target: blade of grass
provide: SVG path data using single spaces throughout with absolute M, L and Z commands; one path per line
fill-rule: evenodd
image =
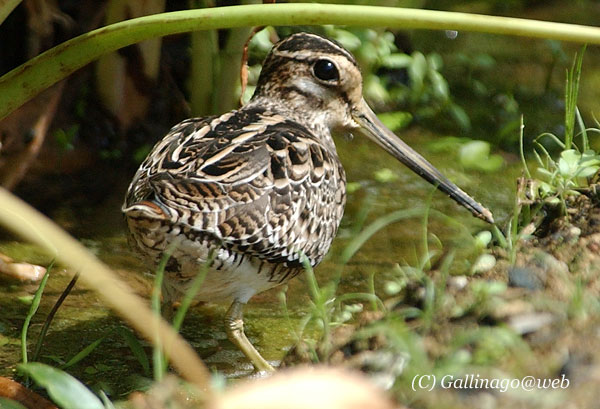
M 519 138 L 520 158 L 527 178 L 531 180 L 531 174 L 527 165 L 527 164 L 524 153 L 524 117 L 525 116 L 521 115 L 520 120 L 520 124 L 519 131 L 520 129 Z
M 29 310 L 22 327 L 21 336 L 21 345 L 22 363 L 28 363 L 27 342 L 27 335 L 29 327 L 31 320 L 36 313 L 39 307 L 42 295 L 48 279 L 50 275 L 50 271 L 48 270 L 42 279 L 39 286 L 35 293 Z
M 586 47 L 585 44 L 577 54 L 570 70 L 567 70 L 566 80 L 565 95 L 565 149 L 571 149 L 572 143 L 573 143 L 575 119 L 576 119 L 577 103 L 581 72 L 583 57 Z
M 576 106 L 575 112 L 578 125 L 579 126 L 582 139 L 582 151 L 585 152 L 589 150 L 590 150 L 589 141 L 587 133 L 587 129 L 583 121 L 583 119 L 578 108 Z
M 65 289 L 55 303 L 48 315 L 41 330 L 37 340 L 32 359 L 33 361 L 37 361 L 41 351 L 42 346 L 48 330 L 53 319 L 58 310 L 76 283 L 79 276 L 78 272 L 71 280 Z M 48 273 L 53 264 L 53 262 L 48 268 Z
M 211 248 L 208 258 L 201 268 L 199 272 L 194 279 L 190 287 L 186 292 L 177 311 L 173 320 L 173 328 L 177 331 L 179 331 L 186 314 L 193 300 L 198 293 L 204 281 L 209 269 L 213 262 L 216 256 L 216 251 Z
M 313 307 L 312 315 L 316 318 L 321 321 L 323 328 L 323 335 L 321 344 L 325 347 L 324 354 L 327 355 L 330 345 L 330 314 L 328 310 L 328 300 L 324 291 L 320 289 L 317 281 L 315 277 L 313 269 L 307 256 L 303 254 L 301 256 L 302 263 L 305 270 L 305 275 L 309 288 L 310 295 L 314 306 Z
M 150 364 L 147 356 L 141 343 L 131 330 L 126 327 L 118 327 L 116 331 L 123 339 L 130 349 L 135 357 L 142 367 L 144 375 L 149 377 L 151 375 Z
M 429 251 L 428 223 L 429 217 L 429 212 L 431 207 L 433 195 L 437 189 L 437 186 L 434 186 L 430 191 L 427 197 L 424 205 L 424 209 L 422 223 L 422 238 L 421 236 L 422 244 L 423 258 L 424 262 L 421 268 L 428 270 L 431 268 L 431 257 L 429 257 L 430 252 Z
M 343 251 L 340 257 L 340 264 L 346 264 L 363 245 L 371 237 L 381 229 L 393 223 L 409 218 L 415 217 L 423 214 L 424 210 L 419 208 L 419 209 L 400 210 L 392 212 L 377 219 L 366 227 L 350 241 Z
M 160 261 L 156 271 L 151 298 L 151 308 L 156 316 L 161 316 L 161 297 L 164 278 L 164 274 L 166 266 L 177 243 L 173 242 L 164 253 Z M 155 329 L 155 336 L 153 352 L 153 370 L 154 380 L 159 383 L 162 380 L 167 369 L 167 359 L 163 352 L 162 341 L 157 326 Z M 167 305 L 167 308 L 172 308 L 172 305 Z
M 85 358 L 96 349 L 105 338 L 104 336 L 96 340 L 91 343 L 82 350 L 75 355 L 68 361 L 59 368 L 65 370 L 66 369 L 76 364 Z

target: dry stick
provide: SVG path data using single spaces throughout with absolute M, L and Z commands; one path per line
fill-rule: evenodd
M 261 26 L 254 27 L 243 47 L 242 61 L 240 71 L 241 86 L 240 101 L 240 106 L 244 105 L 243 97 L 247 86 L 248 74 L 248 56 L 249 44 L 255 35 L 260 31 L 266 27 L 263 25 Z M 263 4 L 272 4 L 276 3 L 276 0 L 263 0 Z
M 15 381 L 5 377 L 0 377 L 0 397 L 11 399 L 20 403 L 27 408 L 46 409 L 57 409 L 59 408 L 35 392 L 27 388 L 23 385 Z
M 202 388 L 207 394 L 211 394 L 210 383 L 210 373 L 191 346 L 162 319 L 154 314 L 142 299 L 138 296 L 104 264 L 95 257 L 81 244 L 61 229 L 56 224 L 23 201 L 0 187 L 0 223 L 17 234 L 47 249 L 57 260 L 80 272 L 82 281 L 90 287 L 96 290 L 104 301 L 150 342 L 155 342 L 157 326 L 162 341 L 163 351 L 168 355 L 173 366 L 184 378 Z
M 255 35 L 260 31 L 266 27 L 264 26 L 257 26 L 259 27 L 254 27 L 248 38 L 244 44 L 243 49 L 241 66 L 240 71 L 241 88 L 240 97 L 240 106 L 244 106 L 244 94 L 247 86 L 248 74 L 248 56 L 249 44 Z
M 50 125 L 56 113 L 59 102 L 63 93 L 65 81 L 57 84 L 53 90 L 49 90 L 52 94 L 47 102 L 46 107 L 37 120 L 33 128 L 33 139 L 18 156 L 13 162 L 14 167 L 8 171 L 6 175 L 0 183 L 5 188 L 11 190 L 19 183 L 26 174 L 30 166 L 37 157 L 45 139 Z

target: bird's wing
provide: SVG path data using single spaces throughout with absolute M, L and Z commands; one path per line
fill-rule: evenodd
M 235 111 L 216 118 L 185 121 L 176 127 L 155 147 L 134 178 L 124 207 L 125 211 L 137 202 L 150 200 L 166 210 L 172 224 L 186 226 L 196 231 L 212 234 L 216 239 L 229 248 L 271 262 L 298 266 L 300 253 L 305 253 L 313 264 L 317 264 L 329 247 L 342 215 L 345 196 L 345 179 L 336 154 L 326 149 L 308 129 L 279 115 L 256 109 Z

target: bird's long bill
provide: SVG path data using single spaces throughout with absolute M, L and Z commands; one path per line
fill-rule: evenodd
M 362 127 L 366 135 L 380 146 L 420 176 L 450 196 L 455 201 L 469 210 L 472 214 L 481 219 L 490 223 L 494 223 L 493 217 L 490 211 L 477 202 L 444 176 L 429 162 L 400 139 L 380 121 L 369 107 L 363 99 L 361 105 L 355 108 L 353 115 L 354 120 Z

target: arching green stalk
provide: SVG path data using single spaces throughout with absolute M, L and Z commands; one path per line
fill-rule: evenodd
M 22 0 L 0 0 L 0 24 L 4 21 L 13 10 L 18 6 L 21 1 Z
M 525 36 L 576 42 L 600 44 L 600 28 L 585 26 L 511 18 L 427 10 L 366 6 L 311 4 L 268 4 L 235 6 L 165 13 L 128 20 L 107 26 L 76 37 L 47 51 L 13 70 L 0 78 L 0 119 L 40 92 L 103 54 L 149 38 L 198 30 L 264 25 L 314 25 L 333 24 L 366 27 L 380 26 L 400 29 L 449 29 Z

